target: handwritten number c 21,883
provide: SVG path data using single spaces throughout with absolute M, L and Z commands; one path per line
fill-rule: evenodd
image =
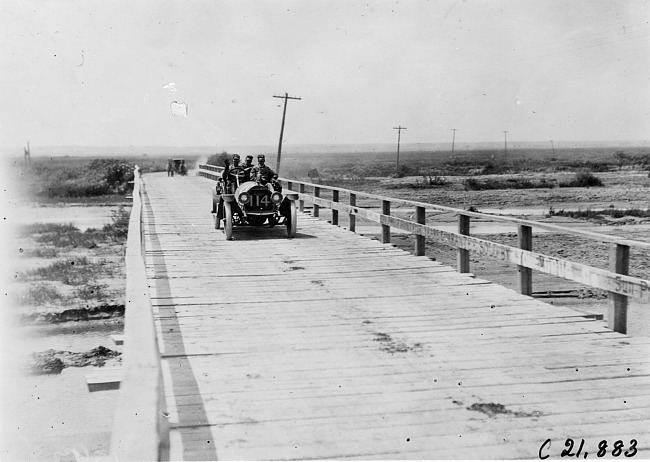
M 561 452 L 560 457 L 571 457 L 587 459 L 589 452 L 584 450 L 585 440 L 583 439 L 576 443 L 572 438 L 567 438 L 564 444 L 565 448 Z M 634 457 L 637 452 L 637 440 L 633 439 L 629 441 L 629 447 L 626 451 L 622 440 L 617 440 L 613 445 L 611 451 L 611 455 L 616 458 L 622 454 L 626 457 Z M 551 447 L 551 439 L 548 437 L 540 447 L 538 455 L 540 460 L 544 460 L 548 458 Z M 602 440 L 598 443 L 596 457 L 603 457 L 607 454 L 609 446 L 607 440 Z

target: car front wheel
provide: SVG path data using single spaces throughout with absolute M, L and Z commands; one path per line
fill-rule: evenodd
M 224 202 L 225 225 L 224 229 L 227 240 L 231 240 L 233 236 L 233 227 L 232 210 L 230 202 Z
M 289 213 L 286 218 L 287 236 L 292 239 L 295 235 L 297 230 L 297 209 L 295 201 L 290 201 L 290 208 Z

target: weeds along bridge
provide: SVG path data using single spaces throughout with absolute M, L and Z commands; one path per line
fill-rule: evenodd
M 574 230 L 565 231 L 612 242 L 613 272 L 534 253 L 530 250 L 533 222 L 503 218 L 519 228 L 520 248 L 490 243 L 469 235 L 469 219 L 481 214 L 459 210 L 459 233 L 447 233 L 425 225 L 425 210 L 446 208 L 414 202 L 415 219 L 392 216 L 390 205 L 402 201 L 293 181 L 284 187 L 301 192 L 298 234 L 288 240 L 284 228 L 236 228 L 234 241 L 227 241 L 222 230 L 216 230 L 209 211 L 217 168 L 203 165 L 198 176 L 168 178 L 163 174 L 137 175 L 127 251 L 127 298 L 124 369 L 111 444 L 112 455 L 120 460 L 305 459 L 427 459 L 560 458 L 564 449 L 579 459 L 617 456 L 650 457 L 650 337 L 629 337 L 624 332 L 627 298 L 649 302 L 648 281 L 626 275 L 629 250 L 648 245 Z M 532 270 L 544 271 L 611 291 L 615 314 L 608 329 L 603 320 L 566 308 L 543 303 L 525 294 L 532 290 Z M 521 291 L 517 292 L 469 275 L 469 252 L 520 264 Z M 459 271 L 424 256 L 424 238 L 438 239 L 458 248 Z M 399 227 L 417 236 L 414 254 L 390 246 L 390 227 Z M 382 242 L 355 234 L 357 218 L 380 223 Z M 317 217 L 324 206 L 332 209 L 331 224 Z M 375 201 L 382 213 L 363 206 Z M 348 228 L 335 226 L 344 217 Z

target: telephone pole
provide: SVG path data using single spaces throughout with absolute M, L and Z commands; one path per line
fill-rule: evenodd
M 24 157 L 25 163 L 31 164 L 31 155 L 29 141 L 27 141 L 27 145 L 25 149 L 24 147 Z
M 452 159 L 454 155 L 455 139 L 455 132 L 458 130 L 454 128 L 455 129 L 451 129 L 453 133 L 452 144 Z
M 505 157 L 504 155 L 506 162 L 507 160 L 507 133 L 509 132 L 504 130 L 504 141 L 505 153 Z
M 555 157 L 555 152 L 553 140 L 550 140 L 551 145 L 553 153 L 553 157 Z
M 394 127 L 392 128 L 398 130 L 398 135 L 397 154 L 397 166 L 396 164 L 397 171 L 398 176 L 399 174 L 399 166 L 400 168 L 399 161 L 400 147 L 401 131 L 406 129 L 408 128 L 404 127 L 398 126 L 399 127 Z
M 284 105 L 282 121 L 279 142 L 277 158 L 276 163 L 276 174 L 279 175 L 280 169 L 281 153 L 283 137 L 287 105 L 287 99 L 299 100 L 302 98 L 298 97 L 292 97 L 288 96 L 288 93 L 285 93 L 284 96 L 280 96 L 274 95 L 274 98 L 284 98 Z

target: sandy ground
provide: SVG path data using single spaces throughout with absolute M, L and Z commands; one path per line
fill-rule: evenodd
M 399 186 L 423 180 L 419 177 L 409 177 L 398 179 L 383 179 L 375 184 L 371 184 L 364 190 L 378 194 L 411 199 L 434 204 L 465 208 L 471 206 L 482 208 L 501 208 L 541 206 L 545 208 L 554 207 L 557 211 L 565 207 L 588 209 L 605 208 L 613 205 L 618 208 L 628 208 L 637 207 L 648 208 L 650 204 L 650 178 L 646 171 L 620 171 L 594 174 L 604 183 L 604 187 L 576 188 L 560 188 L 465 191 L 462 182 L 467 177 L 447 177 L 449 184 L 444 187 L 435 187 L 427 189 L 416 189 Z M 575 174 L 562 172 L 563 173 L 536 173 L 512 175 L 485 175 L 475 178 L 484 181 L 492 179 L 503 180 L 510 178 L 523 178 L 531 180 L 564 181 L 568 180 Z

